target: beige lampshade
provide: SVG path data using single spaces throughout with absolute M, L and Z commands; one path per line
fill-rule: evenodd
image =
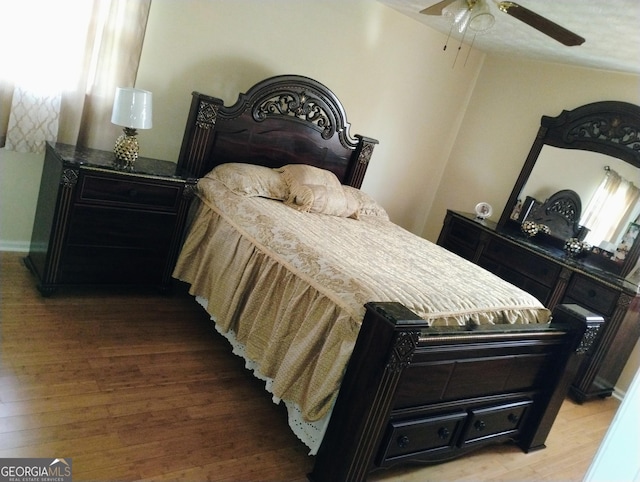
M 114 101 L 111 122 L 120 126 L 133 129 L 150 129 L 152 126 L 152 93 L 148 91 L 134 88 L 117 88 Z

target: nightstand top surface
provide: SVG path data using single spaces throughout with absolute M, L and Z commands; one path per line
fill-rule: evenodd
M 177 168 L 177 164 L 169 161 L 140 157 L 136 160 L 133 170 L 126 170 L 116 165 L 113 152 L 59 143 L 48 143 L 46 148 L 54 150 L 60 158 L 66 163 L 95 168 L 110 170 L 123 173 L 163 177 L 163 178 L 190 179 L 195 177 L 188 172 Z

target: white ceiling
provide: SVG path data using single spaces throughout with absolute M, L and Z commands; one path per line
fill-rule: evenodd
M 498 53 L 544 61 L 636 74 L 640 74 L 640 0 L 518 0 L 517 3 L 541 15 L 586 39 L 582 45 L 567 47 L 505 13 L 499 11 L 493 0 L 488 0 L 496 24 L 488 31 L 475 37 L 473 48 L 489 53 Z M 424 15 L 418 12 L 436 3 L 440 0 L 377 0 L 381 3 L 447 35 L 451 29 L 447 17 Z M 472 36 L 468 34 L 465 43 L 471 43 Z M 458 46 L 459 38 L 449 44 Z

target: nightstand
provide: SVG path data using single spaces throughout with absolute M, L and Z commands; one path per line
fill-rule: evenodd
M 25 263 L 38 279 L 38 288 L 43 295 L 49 295 L 59 287 L 75 285 L 150 285 L 165 291 L 171 287 L 171 275 L 181 244 L 189 206 L 197 180 L 188 173 L 179 171 L 175 163 L 154 159 L 138 158 L 133 171 L 125 171 L 115 166 L 113 152 L 104 151 L 56 143 L 47 145 L 29 255 L 25 259 Z

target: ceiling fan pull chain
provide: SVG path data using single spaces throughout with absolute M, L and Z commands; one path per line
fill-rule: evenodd
M 467 30 L 467 26 L 465 26 L 464 31 L 461 33 L 463 34 L 455 56 L 454 61 L 452 67 L 452 69 L 455 68 L 455 65 L 459 54 L 463 44 L 466 34 Z
M 451 34 L 454 27 L 454 23 L 451 23 L 451 26 L 446 40 L 445 44 L 443 48 L 443 51 L 446 51 Z
M 476 35 L 475 33 L 466 56 L 465 61 L 463 65 L 463 67 L 466 67 L 466 64 L 470 55 L 470 53 L 473 47 L 475 41 Z

